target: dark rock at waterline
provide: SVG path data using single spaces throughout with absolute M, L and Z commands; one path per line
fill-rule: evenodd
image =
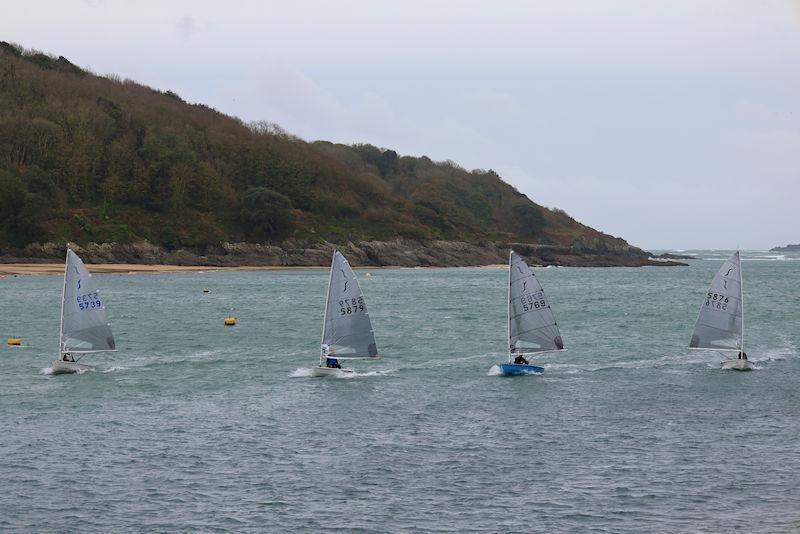
M 471 243 L 456 241 L 397 239 L 389 241 L 359 241 L 342 244 L 288 240 L 278 245 L 251 243 L 226 243 L 194 249 L 182 248 L 171 250 L 144 241 L 135 243 L 91 243 L 83 245 L 69 244 L 86 263 L 116 264 L 123 263 L 154 265 L 209 266 L 229 267 L 246 266 L 329 266 L 334 249 L 340 249 L 354 266 L 445 267 L 464 266 L 481 266 L 507 263 L 509 248 L 514 248 L 532 264 L 545 265 L 597 267 L 654 265 L 659 266 L 686 265 L 669 259 L 652 260 L 646 252 L 631 246 L 610 248 L 603 243 L 595 250 L 583 242 L 577 247 L 569 247 L 520 243 Z M 52 243 L 35 243 L 16 251 L 4 251 L 0 256 L 0 263 L 46 263 L 63 261 L 67 245 Z

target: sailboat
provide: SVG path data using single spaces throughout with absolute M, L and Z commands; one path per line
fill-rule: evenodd
M 68 247 L 66 256 L 61 308 L 61 321 L 59 337 L 59 358 L 53 362 L 51 367 L 54 374 L 75 372 L 89 370 L 91 366 L 77 362 L 84 354 L 107 351 L 115 351 L 115 343 L 100 293 L 93 278 L 77 254 Z
M 341 368 L 340 360 L 361 359 L 379 359 L 378 353 L 365 299 L 354 273 L 346 258 L 337 249 L 333 255 L 330 273 L 321 344 L 319 365 L 313 368 L 312 375 L 316 377 L 352 375 L 354 370 Z
M 542 373 L 545 368 L 527 363 L 526 355 L 534 355 L 548 352 L 565 351 L 564 346 L 555 317 L 541 285 L 530 268 L 521 256 L 512 250 L 509 254 L 508 309 L 508 333 L 509 353 L 508 362 L 499 365 L 501 374 L 505 376 L 538 373 Z
M 690 349 L 714 350 L 728 353 L 732 352 L 738 355 L 738 359 L 727 359 L 721 363 L 723 369 L 746 371 L 752 370 L 755 366 L 746 357 L 744 350 L 744 332 L 742 278 L 740 252 L 737 251 L 727 259 L 714 277 L 709 288 L 704 297 L 689 345 Z

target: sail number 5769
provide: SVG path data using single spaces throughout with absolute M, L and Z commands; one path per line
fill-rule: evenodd
M 520 299 L 522 306 L 524 312 L 546 308 L 547 306 L 544 296 L 543 292 L 539 292 L 534 295 L 523 295 Z

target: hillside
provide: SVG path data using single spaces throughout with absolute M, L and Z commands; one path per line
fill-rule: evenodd
M 0 43 L 0 199 L 0 255 L 24 255 L 25 247 L 36 242 L 114 243 L 119 244 L 148 242 L 167 251 L 183 249 L 199 254 L 225 243 L 340 243 L 396 240 L 511 243 L 516 242 L 565 248 L 575 254 L 595 253 L 644 258 L 647 254 L 619 239 L 582 225 L 563 212 L 538 206 L 490 170 L 468 171 L 451 162 L 435 162 L 426 157 L 399 156 L 396 152 L 367 145 L 349 146 L 322 141 L 307 142 L 290 135 L 274 124 L 264 122 L 248 124 L 203 105 L 187 103 L 170 91 L 160 92 L 126 79 L 98 76 L 78 67 L 65 58 L 29 51 L 5 42 Z

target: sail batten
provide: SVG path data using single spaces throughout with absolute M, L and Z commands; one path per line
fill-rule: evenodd
M 108 321 L 104 303 L 94 280 L 79 257 L 72 250 L 68 249 L 66 258 L 59 346 L 61 352 L 97 352 L 115 350 L 115 341 Z
M 508 324 L 509 348 L 510 355 L 531 354 L 560 351 L 564 349 L 558 326 L 548 300 L 540 283 L 522 257 L 511 250 L 509 260 Z
M 725 261 L 714 277 L 704 297 L 690 342 L 689 347 L 694 349 L 727 350 L 738 351 L 742 350 L 743 336 L 743 303 L 740 252 L 736 251 L 730 258 Z
M 327 298 L 322 340 L 322 354 L 342 359 L 375 359 L 379 357 L 372 327 L 365 299 L 357 279 L 347 260 L 340 252 L 336 251 L 333 258 Z

